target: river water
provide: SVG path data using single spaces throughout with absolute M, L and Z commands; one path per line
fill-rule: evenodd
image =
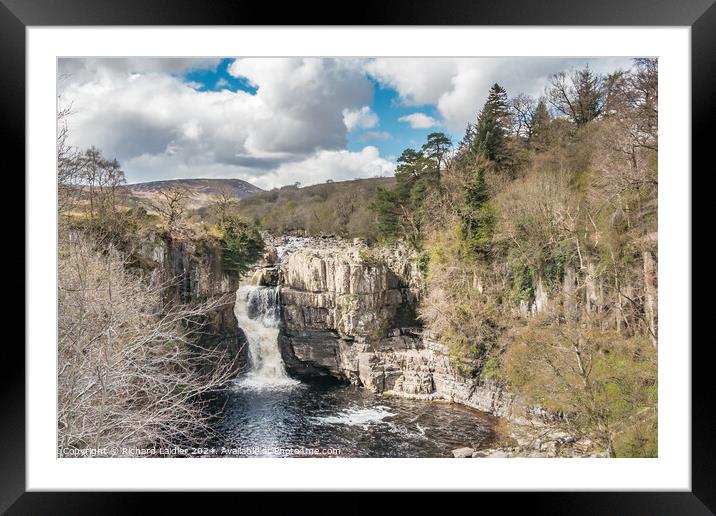
M 282 363 L 277 341 L 279 319 L 278 287 L 242 286 L 237 293 L 235 315 L 248 340 L 250 369 L 231 382 L 223 392 L 219 401 L 222 408 L 216 427 L 218 435 L 213 445 L 223 450 L 223 454 L 244 457 L 451 457 L 453 449 L 464 446 L 489 447 L 495 440 L 495 419 L 486 414 L 455 404 L 441 402 L 409 400 L 373 394 L 361 388 L 333 383 L 309 383 L 289 378 Z

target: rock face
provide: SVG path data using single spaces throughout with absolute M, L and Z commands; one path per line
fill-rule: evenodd
M 152 244 L 146 242 L 138 253 L 143 268 L 152 271 L 152 280 L 169 286 L 165 291 L 165 301 L 185 304 L 192 303 L 213 302 L 216 306 L 202 322 L 202 327 L 197 338 L 197 344 L 202 348 L 217 348 L 225 351 L 237 370 L 245 365 L 247 359 L 243 333 L 238 327 L 233 310 L 239 279 L 224 273 L 222 268 L 220 250 L 215 246 L 207 242 L 164 238 L 158 238 Z
M 371 248 L 360 242 L 349 243 L 336 239 L 331 241 L 317 240 L 292 251 L 280 264 L 281 288 L 281 326 L 279 344 L 288 373 L 298 377 L 325 376 L 361 385 L 375 392 L 407 397 L 450 400 L 501 416 L 508 415 L 512 399 L 498 384 L 488 381 L 477 381 L 464 377 L 452 365 L 445 347 L 422 336 L 416 310 L 421 290 L 421 279 L 413 252 L 405 247 Z

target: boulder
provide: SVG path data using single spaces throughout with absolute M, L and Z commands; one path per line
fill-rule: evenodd
M 468 447 L 464 447 L 452 450 L 453 457 L 456 458 L 470 458 L 474 455 L 472 454 L 476 451 L 472 448 Z

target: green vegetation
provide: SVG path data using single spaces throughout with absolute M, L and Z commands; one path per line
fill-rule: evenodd
M 262 255 L 264 250 L 264 243 L 257 228 L 237 216 L 225 216 L 221 221 L 218 227 L 221 233 L 220 241 L 223 270 L 239 277 L 243 276 Z
M 399 158 L 395 174 L 396 186 L 391 189 L 382 188 L 378 190 L 370 207 L 376 214 L 379 235 L 385 240 L 390 242 L 402 237 L 415 248 L 419 248 L 424 235 L 428 195 L 441 190 L 441 173 L 451 146 L 450 141 L 445 134 L 436 132 L 428 135 L 427 140 L 420 150 L 406 149 Z
M 656 357 L 657 353 L 656 268 L 657 244 L 657 61 L 640 58 L 631 71 L 600 75 L 587 68 L 554 74 L 542 98 L 534 99 L 522 94 L 509 100 L 503 87 L 494 84 L 474 124 L 470 124 L 456 151 L 436 161 L 425 150 L 407 149 L 400 158 L 395 188 L 378 190 L 372 205 L 377 217 L 379 237 L 387 241 L 403 239 L 419 250 L 419 268 L 425 280 L 420 314 L 427 330 L 448 345 L 453 361 L 464 374 L 508 383 L 526 408 L 544 414 L 544 424 L 586 438 L 611 456 L 654 456 L 657 452 Z
M 460 235 L 466 255 L 476 257 L 483 255 L 489 252 L 495 225 L 495 214 L 489 202 L 489 196 L 484 176 L 486 167 L 480 165 L 465 185 L 464 198 L 464 204 L 460 209 Z
M 504 163 L 508 156 L 506 141 L 509 121 L 509 115 L 506 90 L 498 84 L 494 84 L 490 90 L 487 100 L 478 118 L 474 133 L 471 137 L 471 153 L 479 154 L 496 163 Z
M 593 320 L 588 324 L 569 324 L 558 311 L 554 311 L 533 319 L 511 345 L 506 355 L 505 370 L 513 388 L 528 395 L 529 400 L 544 409 L 563 416 L 555 420 L 559 426 L 581 437 L 586 437 L 594 441 L 611 456 L 647 456 L 656 452 L 656 394 L 656 351 L 648 340 L 641 337 L 626 338 L 613 331 L 599 329 Z

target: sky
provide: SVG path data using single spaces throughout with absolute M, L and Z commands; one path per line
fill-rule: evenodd
M 58 94 L 60 107 L 72 106 L 68 123 L 70 142 L 80 148 L 98 147 L 106 157 L 118 159 L 129 183 L 182 178 L 239 178 L 265 189 L 299 182 L 304 185 L 394 174 L 397 157 L 407 148 L 420 148 L 429 132 L 442 131 L 458 144 L 468 122 L 474 122 L 493 83 L 501 83 L 511 97 L 523 93 L 539 98 L 553 73 L 587 65 L 599 74 L 632 67 L 630 58 L 65 58 L 58 61 Z

